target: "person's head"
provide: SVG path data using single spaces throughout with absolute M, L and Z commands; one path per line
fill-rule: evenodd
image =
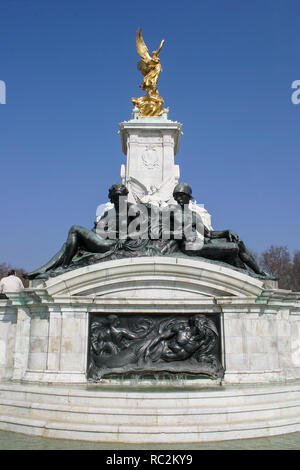
M 122 197 L 126 197 L 128 194 L 128 190 L 124 184 L 120 183 L 115 183 L 117 184 L 112 185 L 109 190 L 108 196 L 111 202 L 112 203 L 116 206 L 118 207 L 119 203 L 119 198 Z
M 189 204 L 189 203 L 192 198 L 192 189 L 187 183 L 181 182 L 183 183 L 178 183 L 175 187 L 173 191 L 173 196 L 176 201 L 180 206 L 184 206 L 185 204 Z
M 16 275 L 16 271 L 15 270 L 11 270 L 8 272 L 8 276 L 15 275 Z

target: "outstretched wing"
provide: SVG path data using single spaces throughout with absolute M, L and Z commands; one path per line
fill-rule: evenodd
M 148 191 L 146 187 L 139 181 L 135 178 L 134 177 L 130 177 L 128 182 L 129 182 L 131 190 L 135 199 L 137 203 L 141 202 L 141 199 L 148 194 Z
M 96 214 L 96 221 L 97 223 L 104 214 L 106 212 L 114 207 L 114 204 L 107 202 L 106 204 L 102 204 L 97 207 Z
M 137 32 L 136 41 L 136 45 L 137 51 L 141 58 L 143 62 L 148 63 L 151 61 L 151 57 L 149 53 L 148 49 L 143 39 L 141 32 L 141 28 L 138 28 Z
M 157 193 L 156 192 L 156 197 L 158 197 L 160 201 L 165 202 L 167 202 L 172 198 L 173 194 L 173 190 L 175 185 L 174 182 L 174 178 L 172 177 L 170 177 L 166 182 L 161 185 Z

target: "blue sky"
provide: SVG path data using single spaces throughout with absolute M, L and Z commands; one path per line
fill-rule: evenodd
M 259 253 L 271 245 L 287 245 L 291 251 L 300 249 L 299 184 L 300 128 L 300 106 L 291 103 L 292 81 L 300 79 L 300 3 L 292 0 L 166 0 L 146 2 L 132 0 L 103 2 L 99 0 L 0 0 L 0 79 L 6 83 L 6 105 L 0 104 L 1 213 L 0 260 L 31 271 L 45 262 L 62 246 L 71 225 L 76 224 L 92 228 L 97 206 L 107 201 L 108 186 L 120 180 L 120 165 L 125 162 L 118 133 L 118 123 L 131 118 L 131 97 L 140 95 L 141 76 L 136 67 L 138 57 L 135 47 L 136 30 L 140 26 L 149 49 L 156 48 L 163 37 L 166 41 L 160 55 L 163 69 L 159 82 L 159 91 L 170 108 L 170 119 L 182 122 L 184 132 L 176 159 L 181 171 L 181 180 L 191 183 L 196 201 L 204 204 L 211 215 L 215 230 L 230 228 L 237 232 L 251 250 Z

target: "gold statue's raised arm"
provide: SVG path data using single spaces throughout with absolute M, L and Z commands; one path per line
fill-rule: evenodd
M 140 56 L 140 59 L 137 64 L 138 68 L 144 76 L 144 80 L 140 86 L 143 90 L 147 91 L 147 94 L 139 98 L 132 98 L 133 104 L 138 107 L 140 116 L 154 116 L 161 115 L 163 111 L 163 106 L 164 100 L 159 95 L 157 87 L 158 78 L 162 69 L 158 55 L 164 43 L 164 38 L 161 42 L 157 50 L 153 51 L 151 56 L 142 36 L 141 28 L 137 29 L 136 44 L 137 51 Z
M 155 52 L 154 50 L 155 54 L 157 54 L 158 55 L 160 51 L 161 50 L 163 45 L 165 41 L 165 39 L 162 39 L 162 40 L 159 47 Z

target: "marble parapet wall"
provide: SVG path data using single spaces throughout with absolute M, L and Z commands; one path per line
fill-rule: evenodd
M 72 273 L 67 273 L 45 281 L 35 281 L 36 286 L 17 293 L 9 294 L 9 300 L 0 300 L 0 379 L 24 380 L 40 382 L 87 383 L 88 326 L 90 315 L 125 314 L 147 315 L 166 314 L 195 315 L 193 314 L 220 315 L 222 364 L 225 370 L 223 383 L 259 383 L 300 379 L 300 294 L 273 288 L 262 281 L 232 269 L 203 261 L 161 257 L 155 258 L 140 258 L 133 260 L 118 260 L 81 268 Z

